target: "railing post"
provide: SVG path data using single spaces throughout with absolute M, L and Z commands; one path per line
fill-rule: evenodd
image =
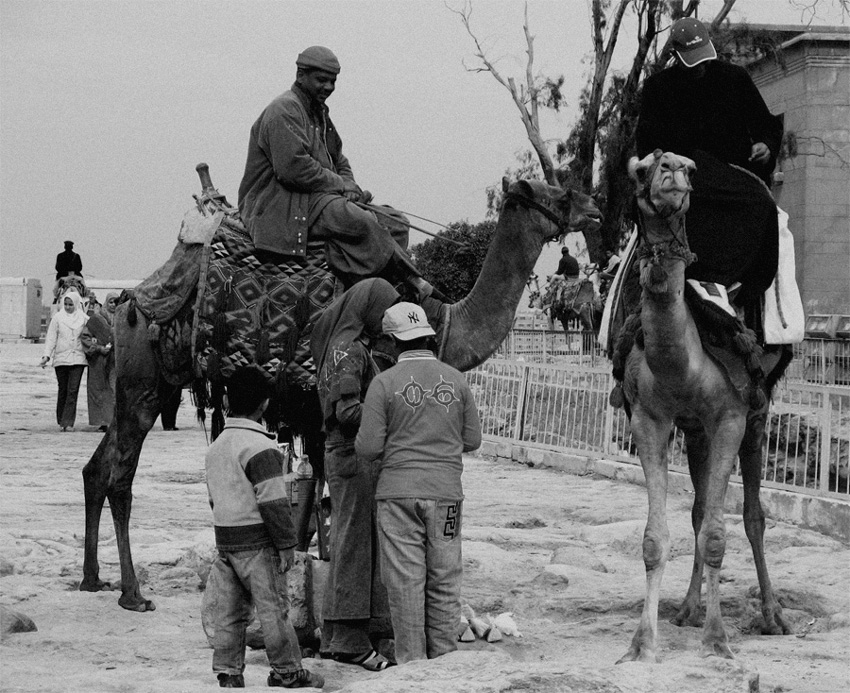
M 831 464 L 830 456 L 831 448 L 832 396 L 830 392 L 825 389 L 822 398 L 822 404 L 820 412 L 820 427 L 821 433 L 820 452 L 820 470 L 818 482 L 818 490 L 819 495 L 825 495 L 829 490 L 829 476 Z
M 611 448 L 613 435 L 614 423 L 613 419 L 617 411 L 615 408 L 609 405 L 604 408 L 604 426 L 603 453 L 607 455 L 611 454 Z M 607 390 L 610 394 L 611 388 L 611 380 L 613 376 L 609 373 L 606 380 L 607 386 Z
M 514 427 L 514 434 L 513 438 L 516 442 L 520 442 L 523 438 L 524 428 L 525 411 L 527 399 L 527 393 L 528 375 L 530 366 L 524 363 L 520 365 L 522 369 L 519 388 L 519 392 L 517 406 L 517 413 Z

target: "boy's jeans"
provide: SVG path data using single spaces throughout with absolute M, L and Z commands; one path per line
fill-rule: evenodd
M 221 590 L 214 614 L 214 637 L 213 671 L 217 673 L 240 674 L 244 671 L 245 647 L 245 633 L 252 616 L 252 604 L 255 608 L 260 621 L 268 659 L 272 669 L 281 674 L 295 672 L 301 668 L 301 655 L 296 633 L 289 618 L 289 598 L 286 574 L 280 571 L 281 562 L 277 551 L 270 546 L 262 549 L 228 552 L 220 551 L 212 567 Z
M 434 658 L 455 650 L 460 620 L 460 593 L 462 574 L 461 524 L 462 501 L 442 501 L 423 499 L 401 498 L 377 500 L 377 515 L 382 575 L 387 589 L 395 640 L 395 654 L 399 664 L 418 659 Z

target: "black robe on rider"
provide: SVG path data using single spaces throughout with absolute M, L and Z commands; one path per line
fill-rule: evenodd
M 641 159 L 658 148 L 694 159 L 697 169 L 691 180 L 693 187 L 686 223 L 689 245 L 698 258 L 687 270 L 686 277 L 722 283 L 725 287 L 741 281 L 742 288 L 737 300 L 742 305 L 755 302 L 770 285 L 776 273 L 778 260 L 778 226 L 776 204 L 768 187 L 782 139 L 781 121 L 771 114 L 745 68 L 716 60 L 705 63 L 705 74 L 697 80 L 682 66 L 671 67 L 647 79 L 643 90 L 641 111 L 636 134 L 638 155 Z M 749 161 L 751 146 L 762 141 L 771 151 L 770 161 L 761 166 Z

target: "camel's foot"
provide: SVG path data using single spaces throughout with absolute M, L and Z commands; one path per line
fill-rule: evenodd
M 700 646 L 700 655 L 704 657 L 716 656 L 728 659 L 735 659 L 734 655 L 725 640 L 712 639 L 707 641 L 705 639 Z
M 95 592 L 104 591 L 110 591 L 117 588 L 112 583 L 98 579 L 83 579 L 78 587 L 79 591 Z
M 763 614 L 764 623 L 761 632 L 764 635 L 786 635 L 793 634 L 793 631 L 784 620 L 782 613 L 781 608 L 777 608 L 777 610 Z
M 625 662 L 636 661 L 651 663 L 656 663 L 660 661 L 657 652 L 655 637 L 652 636 L 649 630 L 639 626 L 633 637 L 628 651 L 615 664 L 620 664 Z
M 151 600 L 147 600 L 138 595 L 136 595 L 129 597 L 123 595 L 119 598 L 118 602 L 121 607 L 128 610 L 140 613 L 156 610 L 155 604 Z
M 681 606 L 676 615 L 670 619 L 670 623 L 679 627 L 688 626 L 702 626 L 704 621 L 703 616 L 698 604 L 696 605 L 686 601 Z
M 633 647 L 630 647 L 626 654 L 621 657 L 615 664 L 620 664 L 635 661 L 649 663 L 659 663 L 660 659 L 655 651 L 648 648 L 643 648 L 637 649 Z

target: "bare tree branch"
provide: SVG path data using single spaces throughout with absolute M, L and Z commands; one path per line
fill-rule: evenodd
M 611 20 L 607 46 L 604 40 L 604 29 L 609 23 L 606 19 L 600 0 L 594 0 L 592 8 L 592 36 L 595 58 L 595 66 L 586 108 L 589 115 L 584 122 L 584 129 L 579 138 L 578 147 L 572 168 L 585 191 L 590 191 L 593 183 L 593 165 L 595 150 L 596 135 L 598 131 L 598 116 L 604 92 L 605 81 L 616 44 L 623 15 L 632 0 L 620 0 Z
M 481 63 L 480 67 L 466 69 L 475 72 L 489 72 L 510 94 L 518 110 L 530 142 L 538 158 L 544 177 L 549 184 L 557 185 L 554 163 L 541 133 L 539 119 L 539 89 L 535 86 L 533 76 L 533 64 L 534 56 L 533 43 L 534 39 L 529 30 L 527 2 L 525 8 L 524 32 L 527 45 L 527 60 L 525 74 L 526 83 L 518 89 L 514 77 L 504 78 L 495 65 L 487 56 L 478 38 L 471 28 L 470 20 L 472 12 L 471 2 L 466 2 L 462 10 L 448 8 L 460 17 L 462 23 L 475 44 L 475 56 Z
M 735 4 L 736 0 L 725 0 L 722 7 L 712 21 L 710 27 L 710 31 L 715 32 L 728 15 Z

